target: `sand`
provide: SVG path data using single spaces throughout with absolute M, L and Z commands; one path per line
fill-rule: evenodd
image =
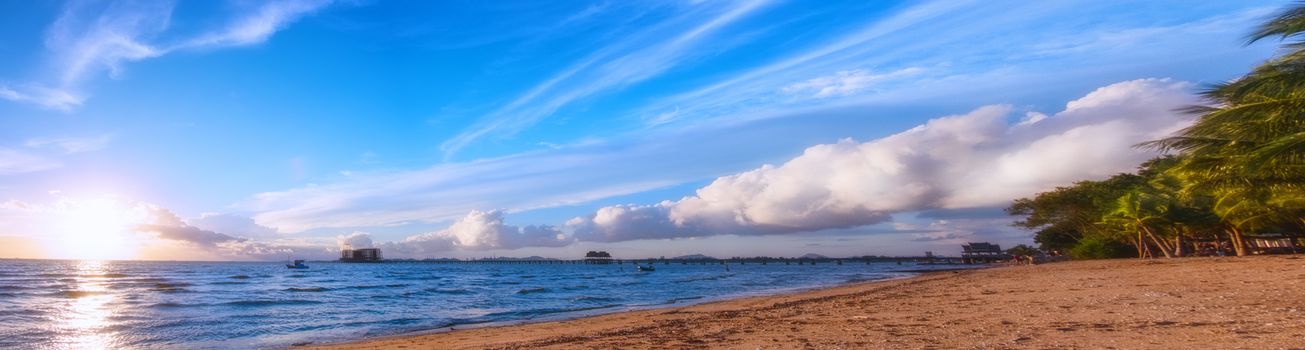
M 787 349 L 1305 349 L 1305 259 L 1295 256 L 1062 262 L 1032 266 L 1011 266 L 972 271 L 933 273 L 907 279 L 859 284 L 785 295 L 741 299 L 685 307 L 628 312 L 564 321 L 462 330 L 433 334 L 365 340 L 351 343 L 307 346 L 294 349 L 655 349 L 680 348 Z

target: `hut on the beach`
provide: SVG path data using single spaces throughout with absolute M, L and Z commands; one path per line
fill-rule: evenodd
M 973 242 L 962 245 L 963 251 L 961 255 L 963 263 L 967 264 L 999 262 L 1010 258 L 1000 247 L 999 245 L 986 242 L 982 242 L 976 243 Z

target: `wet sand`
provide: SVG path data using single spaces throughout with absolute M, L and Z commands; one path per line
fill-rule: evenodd
M 627 312 L 563 321 L 461 330 L 441 333 L 373 339 L 341 344 L 312 345 L 293 349 L 629 349 L 704 348 L 753 349 L 1035 349 L 1305 349 L 1305 259 L 1300 256 L 1086 261 L 934 273 L 906 279 L 858 284 L 793 294 L 732 300 L 685 307 Z

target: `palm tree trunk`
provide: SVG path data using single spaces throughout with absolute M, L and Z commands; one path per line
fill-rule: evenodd
M 1237 256 L 1246 256 L 1247 252 L 1241 232 L 1235 227 L 1230 227 L 1228 231 L 1232 242 L 1233 247 Z
M 1135 247 L 1137 251 L 1137 256 L 1141 259 L 1146 258 L 1144 247 L 1145 247 L 1145 243 L 1142 238 L 1142 234 L 1139 229 L 1137 236 L 1134 240 Z
M 1184 253 L 1183 241 L 1182 240 L 1183 235 L 1181 231 L 1175 236 L 1174 247 L 1174 253 L 1175 257 L 1183 257 Z
M 1146 226 L 1142 226 L 1142 230 L 1145 231 L 1146 235 L 1156 244 L 1158 248 L 1166 258 L 1172 258 L 1169 247 L 1165 243 L 1164 241 L 1157 238 Z

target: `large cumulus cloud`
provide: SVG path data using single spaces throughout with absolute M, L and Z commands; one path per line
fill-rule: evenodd
M 1194 102 L 1189 84 L 1162 79 L 1142 79 L 1105 86 L 1067 104 L 1064 110 L 1053 115 L 1030 112 L 1022 118 L 1012 118 L 1012 106 L 997 105 L 982 107 L 965 114 L 942 117 L 898 134 L 862 143 L 848 139 L 808 148 L 803 154 L 778 166 L 766 165 L 751 171 L 719 178 L 687 198 L 650 205 L 620 205 L 601 208 L 593 214 L 568 221 L 577 239 L 588 241 L 615 241 L 702 236 L 718 234 L 775 234 L 851 227 L 884 222 L 897 212 L 1003 205 L 1013 199 L 1081 179 L 1098 178 L 1129 170 L 1156 154 L 1133 148 L 1133 144 L 1166 135 L 1191 123 L 1189 117 L 1173 110 Z
M 429 257 L 455 249 L 474 250 L 503 249 L 515 249 L 527 247 L 557 247 L 569 245 L 574 241 L 555 226 L 542 225 L 515 226 L 504 223 L 504 213 L 499 210 L 485 211 L 473 210 L 443 230 L 410 236 L 401 241 L 376 244 L 391 256 Z M 370 243 L 370 235 L 363 233 L 355 233 L 349 236 L 340 236 L 341 242 L 366 240 Z

